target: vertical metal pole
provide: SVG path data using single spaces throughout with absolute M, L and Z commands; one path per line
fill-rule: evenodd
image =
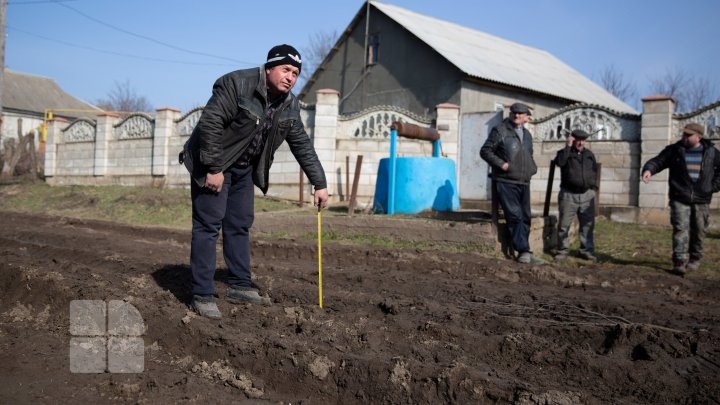
M 2 129 L 2 106 L 4 105 L 3 100 L 4 75 L 5 61 L 5 48 L 6 26 L 6 22 L 7 0 L 0 0 L 0 132 Z
M 395 191 L 396 158 L 396 151 L 397 133 L 397 129 L 391 129 L 390 150 L 390 155 L 388 175 L 388 200 L 387 215 L 394 215 Z
M 369 0 L 366 0 L 366 14 L 365 18 L 366 20 L 365 29 L 364 52 L 364 58 L 363 73 L 367 69 L 368 61 L 368 44 L 369 30 L 370 8 L 370 4 Z
M 433 141 L 433 146 L 432 157 L 440 157 L 440 153 L 441 147 L 440 139 L 436 139 L 438 140 Z
M 350 196 L 350 192 L 349 173 L 349 155 L 346 155 L 346 188 L 345 199 L 349 200 Z

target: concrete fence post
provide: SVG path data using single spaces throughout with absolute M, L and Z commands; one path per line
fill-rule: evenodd
M 335 161 L 338 124 L 339 104 L 340 92 L 330 89 L 322 89 L 317 91 L 317 98 L 315 116 L 314 141 L 314 147 L 325 172 L 328 183 L 328 191 L 330 195 L 336 195 L 339 191 L 337 188 L 337 180 L 333 173 L 337 172 L 339 162 Z
M 672 133 L 672 117 L 675 107 L 675 102 L 671 96 L 658 95 L 643 98 L 643 111 L 641 125 L 641 170 L 643 165 L 666 147 L 676 135 Z M 642 172 L 640 178 L 638 205 L 641 210 L 646 212 L 645 216 L 653 213 L 658 214 L 667 207 L 668 189 L 668 170 L 652 176 L 648 184 L 642 183 Z
M 114 126 L 119 118 L 118 114 L 107 112 L 98 114 L 96 129 L 95 148 L 94 168 L 93 172 L 94 176 L 105 176 L 107 172 L 108 156 L 109 148 L 108 150 L 109 141 L 113 138 L 114 130 Z
M 47 127 L 45 151 L 44 176 L 51 177 L 56 175 L 58 155 L 57 154 L 58 146 L 64 142 L 61 131 L 67 124 L 67 121 L 62 118 L 56 117 L 47 122 L 48 127 Z
M 436 128 L 439 133 L 442 146 L 442 152 L 450 159 L 454 160 L 457 165 L 458 155 L 459 123 L 460 111 L 460 106 L 449 103 L 443 103 L 436 106 L 437 117 L 436 124 Z
M 169 167 L 170 158 L 168 149 L 170 140 L 173 135 L 175 127 L 175 122 L 180 116 L 180 110 L 172 107 L 164 107 L 156 110 L 156 115 L 154 128 L 152 154 L 152 176 L 167 176 Z

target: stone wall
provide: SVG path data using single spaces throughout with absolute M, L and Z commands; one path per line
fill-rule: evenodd
M 641 184 L 640 172 L 641 165 L 679 137 L 681 128 L 691 121 L 705 125 L 708 138 L 717 142 L 720 138 L 720 101 L 688 114 L 674 114 L 674 101 L 666 96 L 644 98 L 642 115 L 621 114 L 596 105 L 576 104 L 536 119 L 529 127 L 534 137 L 535 158 L 540 169 L 531 184 L 533 206 L 539 208 L 545 200 L 550 163 L 557 151 L 565 145 L 565 132 L 580 128 L 594 134 L 588 145 L 602 165 L 600 204 L 611 218 L 619 221 L 667 224 L 667 171 L 653 176 L 649 184 Z M 49 122 L 46 150 L 45 173 L 49 184 L 110 184 L 188 187 L 190 179 L 183 165 L 178 164 L 177 157 L 200 117 L 203 108 L 194 109 L 183 116 L 174 108 L 162 108 L 153 115 L 137 114 L 124 118 L 111 114 L 100 115 L 97 121 L 81 119 L 69 123 L 59 118 Z M 347 201 L 348 177 L 352 184 L 358 155 L 364 156 L 358 186 L 358 207 L 372 206 L 379 160 L 389 155 L 390 124 L 397 120 L 422 126 L 436 127 L 441 135 L 442 151 L 445 156 L 457 161 L 461 118 L 459 105 L 441 104 L 436 107 L 436 120 L 431 122 L 393 106 L 377 107 L 351 115 L 338 114 L 339 92 L 332 90 L 319 90 L 316 105 L 302 105 L 301 116 L 325 170 L 330 194 L 335 201 Z M 299 198 L 300 169 L 287 145 L 283 144 L 275 154 L 271 170 L 269 195 L 295 200 Z M 398 138 L 398 156 L 431 156 L 431 142 Z M 303 198 L 308 201 L 313 190 L 303 175 Z M 560 174 L 556 170 L 551 201 L 556 203 Z M 710 206 L 720 210 L 720 197 L 716 196 Z
M 544 202 L 548 181 L 551 160 L 555 158 L 557 151 L 566 146 L 566 134 L 575 129 L 582 129 L 594 135 L 589 139 L 587 146 L 596 156 L 598 162 L 602 163 L 600 205 L 637 206 L 640 162 L 640 141 L 641 135 L 640 116 L 624 114 L 600 107 L 586 104 L 576 104 L 560 110 L 548 116 L 535 120 L 529 127 L 534 137 L 535 159 L 538 165 L 538 174 L 534 176 L 531 185 L 532 199 L 535 204 Z M 552 202 L 556 203 L 556 196 L 559 191 L 560 173 L 556 169 L 553 184 L 553 195 Z

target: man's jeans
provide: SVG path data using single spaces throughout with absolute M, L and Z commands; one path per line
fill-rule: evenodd
M 498 193 L 499 201 L 502 207 L 510 235 L 511 235 L 513 249 L 520 254 L 531 251 L 528 240 L 530 232 L 531 218 L 530 195 L 530 189 L 529 185 L 500 182 L 496 182 L 496 186 Z
M 584 193 L 573 193 L 561 190 L 558 197 L 559 207 L 559 215 L 558 238 L 559 246 L 558 253 L 567 255 L 569 248 L 569 230 L 575 216 L 577 216 L 579 221 L 580 254 L 585 253 L 594 254 L 594 241 L 595 211 L 595 194 L 594 190 L 589 190 Z
M 252 177 L 253 166 L 242 167 L 235 165 L 224 171 L 224 181 L 221 192 L 217 193 L 201 187 L 191 178 L 192 216 L 191 269 L 192 273 L 192 294 L 197 295 L 209 295 L 215 293 L 214 277 L 216 266 L 216 243 L 222 227 L 224 259 L 229 271 L 228 281 L 230 285 L 251 286 L 249 230 L 254 221 L 254 193 Z
M 673 261 L 680 261 L 687 262 L 689 258 L 700 260 L 703 255 L 703 243 L 706 229 L 709 224 L 709 204 L 686 204 L 676 201 L 670 201 L 670 209 L 671 207 L 670 219 L 673 229 L 672 243 L 673 245 Z

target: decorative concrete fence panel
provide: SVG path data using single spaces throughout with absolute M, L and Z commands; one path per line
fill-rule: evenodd
M 587 147 L 592 150 L 602 167 L 602 179 L 600 201 L 601 205 L 637 205 L 640 159 L 641 117 L 637 115 L 622 114 L 600 106 L 585 104 L 575 104 L 562 109 L 551 115 L 535 120 L 529 127 L 534 137 L 535 159 L 538 165 L 538 174 L 532 178 L 531 189 L 533 203 L 537 205 L 544 201 L 548 182 L 550 163 L 555 157 L 557 151 L 565 147 L 568 134 L 574 130 L 581 129 L 591 134 Z M 556 204 L 560 183 L 560 172 L 556 169 L 552 192 L 552 203 Z
M 654 176 L 647 186 L 640 181 L 640 167 L 669 144 L 677 141 L 682 127 L 691 122 L 701 123 L 706 129 L 706 138 L 720 143 L 720 101 L 687 114 L 674 114 L 674 100 L 665 96 L 643 98 L 643 115 L 622 114 L 597 105 L 577 104 L 566 107 L 546 117 L 537 118 L 529 127 L 534 136 L 535 158 L 539 168 L 531 184 L 532 204 L 541 208 L 545 198 L 550 162 L 566 142 L 565 134 L 574 129 L 582 129 L 593 134 L 588 145 L 602 165 L 600 204 L 607 209 L 614 209 L 610 217 L 619 221 L 668 224 L 668 196 L 667 171 Z M 70 123 L 57 118 L 49 122 L 45 155 L 45 174 L 49 184 L 115 184 L 189 187 L 190 178 L 184 167 L 178 163 L 178 155 L 202 115 L 202 107 L 182 115 L 174 108 L 161 108 L 154 115 L 134 114 L 123 119 L 111 113 L 99 114 L 97 121 L 80 119 Z M 460 131 L 460 106 L 448 104 L 438 104 L 435 119 L 431 121 L 392 106 L 380 106 L 353 114 L 339 115 L 340 94 L 333 90 L 319 90 L 316 105 L 301 104 L 301 118 L 326 172 L 329 192 L 335 200 L 346 200 L 354 176 L 357 157 L 363 155 L 358 187 L 358 207 L 368 207 L 372 204 L 379 161 L 389 155 L 389 135 L 392 122 L 399 121 L 437 129 L 441 137 L 443 155 L 458 162 L 458 138 Z M 300 168 L 285 142 L 275 153 L 270 174 L 270 195 L 296 200 L 299 196 Z M 430 156 L 432 149 L 430 142 L 400 138 L 398 144 L 398 156 Z M 307 202 L 313 189 L 303 175 L 303 195 Z M 551 200 L 555 205 L 560 181 L 557 170 Z M 720 209 L 720 198 L 716 195 L 711 204 L 713 209 Z

